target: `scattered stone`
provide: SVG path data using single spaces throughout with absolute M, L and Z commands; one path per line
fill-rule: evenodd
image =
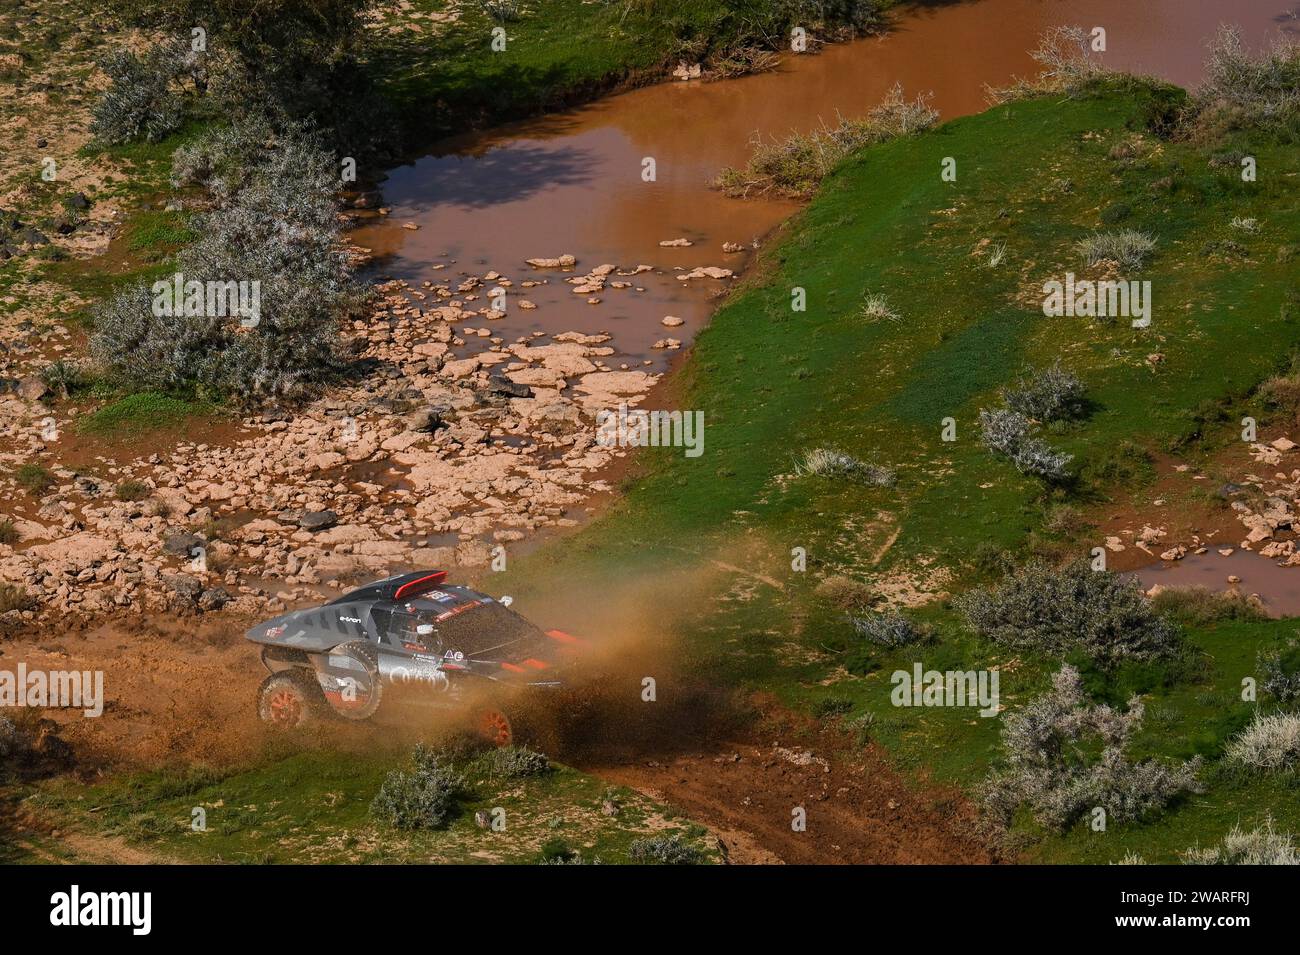
M 329 509 L 305 513 L 298 518 L 297 525 L 302 529 L 309 532 L 322 531 L 335 526 L 338 522 L 338 515 L 333 511 Z

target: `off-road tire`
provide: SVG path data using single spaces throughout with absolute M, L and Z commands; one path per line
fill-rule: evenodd
M 296 668 L 275 673 L 265 679 L 257 692 L 257 706 L 260 719 L 272 727 L 287 731 L 297 729 L 308 723 L 319 720 L 326 711 L 323 695 L 311 671 Z
M 371 643 L 363 641 L 354 641 L 334 648 L 329 653 L 347 655 L 361 663 L 370 675 L 371 693 L 365 705 L 344 711 L 331 707 L 341 718 L 358 722 L 370 719 L 379 708 L 382 695 L 382 687 L 379 671 L 379 650 Z
M 476 736 L 495 747 L 502 748 L 514 745 L 515 735 L 512 721 L 503 709 L 493 706 L 484 706 L 476 709 L 473 715 L 472 729 Z

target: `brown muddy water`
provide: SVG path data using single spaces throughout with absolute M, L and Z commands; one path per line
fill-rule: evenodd
M 1206 554 L 1188 556 L 1176 562 L 1164 562 L 1146 567 L 1134 572 L 1143 587 L 1148 589 L 1156 585 L 1168 588 L 1204 588 L 1215 591 L 1231 591 L 1247 596 L 1253 595 L 1259 598 L 1269 615 L 1275 617 L 1300 616 L 1300 568 L 1283 566 L 1278 562 L 1241 548 L 1224 557 L 1212 548 Z
M 917 5 L 897 17 L 889 34 L 826 47 L 818 55 L 788 55 L 776 72 L 721 82 L 668 82 L 604 99 L 592 105 L 445 141 L 434 153 L 391 172 L 381 187 L 391 214 L 356 229 L 354 239 L 377 254 L 377 274 L 420 283 L 497 270 L 514 283 L 506 317 L 491 323 L 493 334 L 511 340 L 535 332 L 609 332 L 620 361 L 636 366 L 649 357 L 660 371 L 671 353 L 651 347 L 668 336 L 687 344 L 706 322 L 727 282 L 709 279 L 677 281 L 675 270 L 715 265 L 740 271 L 751 249 L 798 207 L 783 200 L 728 200 L 708 185 L 722 167 L 744 163 L 756 137 L 772 138 L 863 115 L 899 82 L 909 96 L 928 91 L 945 119 L 986 109 L 985 87 L 1037 72 L 1028 54 L 1044 31 L 1055 25 L 1103 26 L 1107 32 L 1106 65 L 1193 86 L 1200 80 L 1207 43 L 1221 22 L 1237 24 L 1252 49 L 1283 33 L 1300 36 L 1300 3 L 1290 0 L 960 0 Z M 594 305 L 563 281 L 605 263 L 626 271 L 645 264 L 655 271 L 610 279 L 631 282 L 632 288 L 605 288 Z M 534 272 L 524 259 L 575 254 L 577 270 Z M 655 182 L 643 181 L 643 161 L 655 160 Z M 660 241 L 690 238 L 692 247 L 662 248 Z M 742 244 L 747 252 L 723 254 L 723 242 Z M 686 324 L 668 329 L 660 321 L 671 314 Z M 531 278 L 548 284 L 525 290 L 518 283 Z M 531 311 L 515 307 L 520 297 L 539 306 Z

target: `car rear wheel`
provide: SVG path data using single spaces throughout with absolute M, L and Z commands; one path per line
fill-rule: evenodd
M 311 675 L 291 670 L 273 674 L 262 683 L 258 693 L 258 712 L 261 720 L 278 729 L 291 730 L 300 727 L 317 716 L 320 710 L 319 701 L 320 692 Z
M 476 728 L 478 735 L 491 745 L 501 748 L 512 745 L 514 738 L 513 729 L 510 719 L 502 710 L 494 707 L 488 707 L 480 711 L 476 719 Z

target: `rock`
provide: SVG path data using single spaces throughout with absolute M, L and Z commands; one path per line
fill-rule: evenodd
M 302 514 L 296 522 L 301 529 L 311 532 L 321 531 L 332 527 L 338 523 L 338 516 L 333 510 L 324 510 Z
M 1297 444 L 1286 437 L 1280 437 L 1271 443 L 1272 447 L 1281 452 L 1287 452 L 1292 450 L 1297 447 Z
M 476 810 L 474 817 L 475 824 L 481 829 L 489 829 L 491 820 L 488 811 L 484 810 Z
M 16 238 L 19 243 L 33 246 L 42 245 L 46 245 L 50 243 L 48 237 L 38 230 L 30 227 L 19 231 Z
M 698 63 L 688 65 L 685 61 L 680 61 L 678 65 L 674 70 L 672 75 L 677 79 L 682 81 L 686 81 L 702 77 L 702 66 Z
M 671 240 L 663 240 L 659 242 L 659 247 L 674 248 L 681 248 L 693 246 L 693 242 L 686 238 L 678 238 Z
M 665 316 L 661 321 L 661 325 L 668 327 L 679 327 L 685 324 L 685 320 L 676 316 Z
M 30 401 L 35 401 L 39 400 L 49 393 L 48 387 L 38 378 L 31 376 L 19 379 L 16 390 L 19 396 Z
M 205 613 L 219 610 L 233 599 L 230 593 L 222 587 L 214 587 L 202 591 L 198 596 L 197 600 L 198 608 Z
M 489 377 L 489 385 L 493 392 L 506 395 L 515 398 L 533 398 L 533 390 L 529 385 L 513 381 L 506 377 L 494 374 Z
M 564 254 L 555 258 L 537 258 L 525 260 L 528 264 L 536 268 L 571 268 L 577 264 L 576 257 L 570 254 Z
M 734 274 L 732 270 L 716 267 L 700 267 L 691 271 L 677 274 L 676 278 L 680 281 L 684 281 L 701 278 L 722 279 L 731 278 Z
M 722 252 L 729 254 L 733 254 L 741 252 L 744 250 L 744 246 L 740 244 L 732 242 L 724 242 L 722 246 Z
M 449 405 L 441 404 L 417 411 L 406 419 L 406 426 L 408 430 L 416 432 L 431 433 L 446 425 L 452 410 Z
M 68 206 L 72 209 L 82 211 L 89 209 L 91 203 L 83 192 L 76 192 L 68 200 Z
M 197 535 L 189 532 L 179 532 L 169 534 L 164 538 L 163 549 L 165 553 L 177 556 L 187 557 L 192 555 L 194 548 L 205 546 L 206 541 Z

